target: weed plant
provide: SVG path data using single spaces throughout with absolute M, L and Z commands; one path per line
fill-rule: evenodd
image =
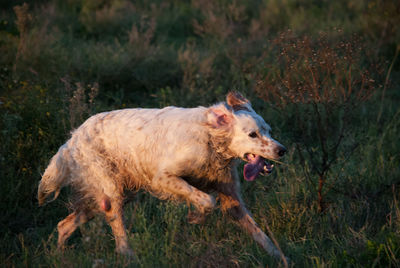
M 70 267 L 172 267 L 180 266 L 221 267 L 261 267 L 278 265 L 247 234 L 217 210 L 210 215 L 204 225 L 190 225 L 186 222 L 187 206 L 159 200 L 140 191 L 126 210 L 129 241 L 137 256 L 134 260 L 115 254 L 111 232 L 101 217 L 83 226 L 71 238 L 64 253 L 56 250 L 56 224 L 68 214 L 68 189 L 64 189 L 56 201 L 42 208 L 37 207 L 36 195 L 38 182 L 51 157 L 69 137 L 71 132 L 92 114 L 119 108 L 209 105 L 222 100 L 229 90 L 241 90 L 252 102 L 254 107 L 273 128 L 273 135 L 289 148 L 283 164 L 276 167 L 273 174 L 250 183 L 242 181 L 243 198 L 262 229 L 271 228 L 285 253 L 300 267 L 396 267 L 400 266 L 400 162 L 399 158 L 400 104 L 399 84 L 400 6 L 395 0 L 309 1 L 254 0 L 243 2 L 196 0 L 191 1 L 58 0 L 54 1 L 2 1 L 0 12 L 0 200 L 0 265 L 7 267 L 65 266 Z

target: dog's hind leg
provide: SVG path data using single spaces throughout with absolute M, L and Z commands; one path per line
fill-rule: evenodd
M 130 256 L 134 256 L 133 252 L 129 246 L 127 237 L 126 230 L 124 223 L 123 208 L 123 199 L 111 199 L 106 196 L 102 201 L 102 205 L 101 206 L 105 213 L 105 217 L 108 223 L 111 227 L 115 239 L 116 247 L 116 252 Z
M 67 216 L 64 220 L 60 221 L 57 226 L 58 232 L 58 249 L 63 249 L 66 241 L 72 234 L 80 225 L 85 223 L 93 218 L 93 217 L 92 213 L 85 211 L 76 211 Z

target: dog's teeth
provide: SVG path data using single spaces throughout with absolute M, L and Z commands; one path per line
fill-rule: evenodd
M 274 166 L 273 163 L 272 165 L 271 163 L 271 170 Z

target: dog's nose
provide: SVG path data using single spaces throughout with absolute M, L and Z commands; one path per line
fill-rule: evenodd
M 285 153 L 287 151 L 285 147 L 281 146 L 277 148 L 277 153 L 281 158 Z

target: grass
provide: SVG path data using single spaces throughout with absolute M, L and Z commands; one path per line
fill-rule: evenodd
M 70 131 L 91 115 L 102 111 L 130 107 L 161 107 L 169 105 L 190 107 L 210 104 L 223 100 L 225 94 L 232 89 L 242 91 L 252 102 L 253 106 L 272 126 L 273 136 L 289 148 L 283 164 L 275 163 L 274 174 L 251 183 L 242 180 L 242 196 L 264 232 L 269 225 L 284 252 L 300 267 L 400 267 L 400 167 L 398 134 L 400 130 L 399 52 L 400 42 L 398 31 L 400 6 L 394 1 L 337 1 L 333 2 L 254 0 L 243 3 L 222 1 L 114 1 L 70 0 L 66 1 L 29 1 L 24 7 L 21 1 L 3 3 L 0 12 L 0 178 L 0 263 L 5 267 L 74 266 L 93 267 L 116 266 L 172 267 L 179 266 L 256 266 L 278 266 L 247 234 L 217 210 L 210 215 L 204 225 L 191 225 L 186 222 L 187 205 L 160 201 L 141 191 L 126 209 L 130 245 L 138 256 L 134 260 L 114 253 L 114 242 L 109 228 L 101 217 L 80 228 L 69 241 L 67 250 L 63 253 L 56 251 L 56 224 L 67 215 L 68 189 L 64 189 L 56 201 L 42 208 L 38 208 L 36 198 L 37 184 L 50 158 L 69 136 Z M 355 94 L 368 85 L 368 97 L 358 98 Z M 329 60 L 329 64 L 318 62 L 308 66 L 315 59 L 314 54 Z M 341 43 L 351 44 L 356 51 L 340 50 Z M 330 148 L 339 141 L 336 151 L 324 153 L 324 146 Z M 302 91 L 293 86 L 297 81 L 309 89 Z M 310 93 L 324 93 L 325 99 L 313 98 Z M 310 77 L 309 69 L 317 71 L 315 82 Z M 323 188 L 318 186 L 323 169 Z M 352 54 L 352 61 L 345 59 L 346 53 Z M 331 162 L 328 167 L 324 164 L 324 156 Z M 321 46 L 321 31 L 324 38 Z

